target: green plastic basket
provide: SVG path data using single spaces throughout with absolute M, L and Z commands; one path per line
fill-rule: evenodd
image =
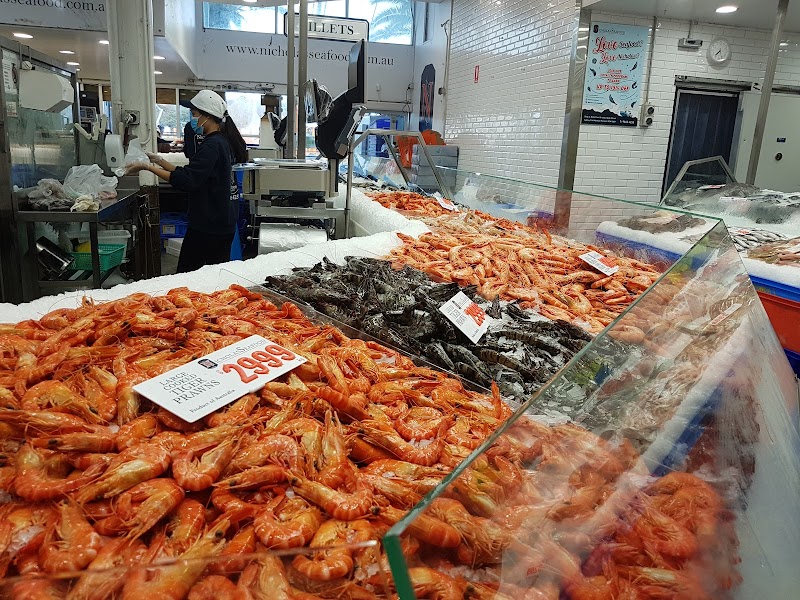
M 126 245 L 122 244 L 98 244 L 98 250 L 100 266 L 100 271 L 105 272 L 121 264 L 124 256 Z M 76 270 L 92 270 L 92 261 L 91 252 L 73 252 L 74 261 L 71 267 Z

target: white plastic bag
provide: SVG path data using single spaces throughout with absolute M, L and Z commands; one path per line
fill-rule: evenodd
M 84 195 L 89 195 L 95 197 L 99 197 L 102 192 L 105 197 L 115 192 L 118 181 L 116 177 L 105 177 L 102 173 L 102 169 L 96 164 L 91 165 L 80 165 L 71 168 L 66 175 L 63 187 L 68 197 L 75 199 Z
M 122 167 L 115 169 L 114 173 L 119 177 L 125 176 L 127 167 L 138 163 L 150 164 L 150 160 L 146 153 L 142 150 L 140 141 L 137 137 L 129 141 L 129 143 Z

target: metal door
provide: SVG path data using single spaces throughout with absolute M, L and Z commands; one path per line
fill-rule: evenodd
M 671 185 L 679 171 L 685 162 L 721 155 L 729 163 L 738 113 L 739 93 L 701 91 L 680 89 L 677 94 L 673 118 L 673 125 L 662 193 Z

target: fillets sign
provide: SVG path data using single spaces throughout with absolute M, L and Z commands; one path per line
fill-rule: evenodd
M 600 23 L 592 23 L 588 49 L 582 117 L 582 123 L 599 125 L 638 126 L 643 66 L 646 59 L 647 43 L 650 30 L 646 27 Z
M 335 17 L 320 15 L 308 15 L 308 37 L 327 40 L 355 42 L 368 39 L 369 23 L 365 20 Z M 299 15 L 295 13 L 295 35 L 299 37 Z M 284 16 L 284 32 L 288 32 L 288 12 Z

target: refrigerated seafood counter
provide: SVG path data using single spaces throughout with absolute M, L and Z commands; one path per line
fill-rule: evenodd
M 396 190 L 354 190 L 351 216 L 361 236 L 93 292 L 94 300 L 64 294 L 21 306 L 0 305 L 0 416 L 4 445 L 0 597 L 115 598 L 154 593 L 160 597 L 483 598 L 685 597 L 716 598 L 789 597 L 798 585 L 800 478 L 797 383 L 723 221 L 717 221 L 676 259 L 643 249 L 610 248 L 598 242 L 599 215 L 622 211 L 631 218 L 657 218 L 655 208 L 458 171 L 452 203 Z M 569 224 L 547 228 L 547 217 L 569 201 Z

